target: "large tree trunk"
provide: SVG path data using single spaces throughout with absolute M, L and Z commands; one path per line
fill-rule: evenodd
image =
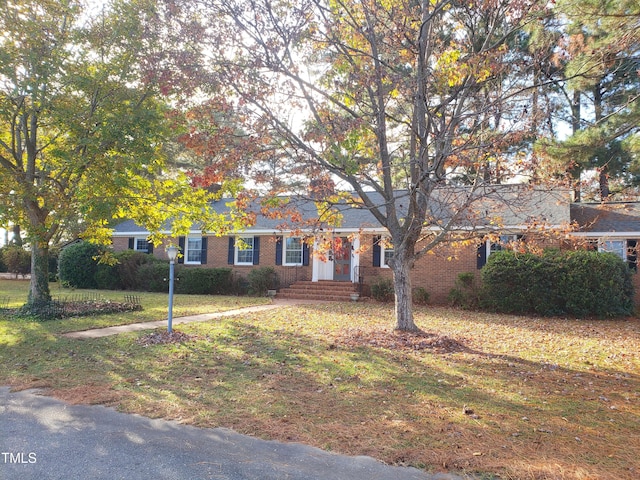
M 395 294 L 395 313 L 396 325 L 394 329 L 404 331 L 418 331 L 419 329 L 414 322 L 413 315 L 412 280 L 411 279 L 411 269 L 413 262 L 407 255 L 396 251 L 391 265 L 393 272 L 393 278 Z
M 31 277 L 28 304 L 36 304 L 48 302 L 51 300 L 49 285 L 49 248 L 48 243 L 34 239 L 31 243 Z

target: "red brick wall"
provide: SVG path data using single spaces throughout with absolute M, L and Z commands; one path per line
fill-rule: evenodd
M 234 274 L 246 278 L 250 271 L 256 267 L 269 266 L 274 267 L 282 282 L 283 281 L 300 279 L 311 280 L 312 276 L 312 258 L 307 266 L 294 267 L 290 266 L 275 266 L 276 242 L 276 236 L 262 236 L 260 244 L 260 260 L 259 265 L 228 265 L 228 253 L 229 237 L 207 236 L 207 263 L 203 265 L 186 265 L 187 267 L 194 266 L 201 266 L 214 268 L 219 267 L 231 268 Z M 158 258 L 167 260 L 165 245 L 171 244 L 178 245 L 177 239 L 167 239 L 160 245 L 154 247 L 154 255 Z M 112 244 L 114 251 L 120 251 L 127 250 L 129 246 L 129 242 L 128 237 L 114 237 Z
M 128 248 L 129 243 L 128 238 L 124 237 L 114 237 L 112 240 L 112 246 L 115 252 L 127 250 Z
M 283 282 L 290 278 L 295 281 L 296 276 L 299 279 L 311 280 L 312 270 L 312 263 L 311 258 L 308 266 L 295 267 L 289 266 L 279 266 L 275 265 L 276 257 L 276 236 L 261 236 L 260 245 L 260 254 L 259 265 L 228 265 L 228 254 L 229 236 L 222 237 L 208 237 L 207 252 L 207 266 L 216 267 L 227 267 L 231 268 L 235 275 L 246 278 L 252 269 L 262 267 L 273 267 Z
M 413 288 L 422 287 L 430 294 L 430 302 L 436 304 L 445 304 L 450 291 L 455 285 L 455 281 L 460 273 L 472 272 L 479 277 L 479 270 L 477 270 L 477 248 L 474 244 L 463 248 L 454 248 L 447 246 L 443 246 L 424 256 L 416 262 L 413 268 Z M 392 279 L 392 272 L 390 268 L 380 267 L 373 267 L 372 236 L 363 236 L 361 242 L 363 251 L 360 257 L 360 269 L 364 279 L 364 283 L 368 286 L 377 282 L 382 278 Z M 367 294 L 370 288 L 365 288 Z
M 454 287 L 459 274 L 470 272 L 474 274 L 479 286 L 480 280 L 480 271 L 477 267 L 478 244 L 473 242 L 468 245 L 462 246 L 454 246 L 447 244 L 443 244 L 419 259 L 413 267 L 413 288 L 422 287 L 429 293 L 431 304 L 448 304 L 448 294 Z M 367 286 L 377 282 L 381 278 L 392 278 L 392 271 L 388 268 L 373 267 L 372 236 L 362 237 L 363 250 L 367 249 L 360 257 L 361 272 L 364 277 L 364 281 Z M 550 240 L 535 243 L 541 248 L 553 246 L 559 246 L 557 242 Z M 367 294 L 370 288 L 365 288 Z
M 477 268 L 477 245 L 472 244 L 467 246 L 456 248 L 444 245 L 427 254 L 417 261 L 413 269 L 413 287 L 422 287 L 429 293 L 431 304 L 446 304 L 448 295 L 460 273 L 471 272 L 475 274 L 478 282 L 480 281 L 480 272 Z M 311 280 L 313 259 L 312 254 L 308 266 L 298 267 L 275 266 L 276 236 L 262 236 L 260 247 L 260 266 L 273 266 L 283 282 L 299 279 Z M 361 239 L 360 270 L 365 286 L 363 293 L 368 294 L 370 290 L 370 285 L 382 278 L 392 278 L 392 272 L 389 268 L 373 267 L 373 256 L 372 247 L 374 236 L 365 234 Z M 234 274 L 245 278 L 255 266 L 228 265 L 228 237 L 208 236 L 207 253 L 207 267 L 230 267 Z M 117 237 L 112 240 L 115 252 L 128 249 L 128 237 Z M 154 247 L 154 256 L 163 259 L 167 259 L 164 245 L 170 243 L 177 244 L 177 239 L 168 239 L 162 245 Z M 636 293 L 640 291 L 640 274 L 633 274 L 633 282 Z M 640 292 L 635 296 L 635 304 L 640 306 Z M 553 246 L 553 241 L 544 246 Z

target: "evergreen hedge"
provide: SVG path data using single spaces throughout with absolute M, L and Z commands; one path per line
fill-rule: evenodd
M 621 258 L 614 254 L 589 251 L 567 251 L 549 250 L 540 255 L 525 253 L 517 253 L 505 250 L 492 254 L 481 273 L 482 277 L 481 307 L 491 310 L 506 313 L 527 314 L 531 313 L 546 316 L 569 315 L 579 317 L 593 316 L 602 317 L 631 315 L 633 311 L 633 288 L 630 270 Z
M 120 251 L 114 254 L 117 263 L 113 265 L 99 264 L 96 257 L 105 252 L 100 246 L 81 241 L 64 249 L 60 256 L 59 271 L 60 279 L 64 285 L 76 288 L 93 288 L 115 290 L 127 290 L 161 292 L 168 292 L 169 263 L 156 258 L 152 255 L 131 250 Z M 175 265 L 175 292 L 189 294 L 227 294 L 232 293 L 234 285 L 231 268 L 216 268 L 186 267 L 182 265 Z
M 98 245 L 86 242 L 81 242 L 67 246 L 61 251 L 59 256 L 58 273 L 60 282 L 66 287 L 90 289 L 97 288 L 96 274 L 98 270 L 98 263 L 95 258 L 103 253 L 104 249 Z
M 181 266 L 175 270 L 177 279 L 175 286 L 176 293 L 200 294 L 227 294 L 231 292 L 233 284 L 232 279 L 232 270 L 229 268 L 217 268 L 187 267 Z

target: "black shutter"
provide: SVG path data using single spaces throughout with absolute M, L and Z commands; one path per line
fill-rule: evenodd
M 256 236 L 253 241 L 253 265 L 259 265 L 260 255 L 260 237 Z
M 153 254 L 154 250 L 154 246 L 152 242 L 147 242 L 147 253 L 149 254 Z
M 276 240 L 275 265 L 282 265 L 283 261 L 283 244 L 284 246 L 283 238 L 282 236 L 278 236 L 277 235 Z
M 128 240 L 128 248 L 132 250 L 135 248 L 135 238 L 133 237 L 129 237 Z
M 633 239 L 627 239 L 627 263 L 629 267 L 632 271 L 637 273 L 638 269 L 637 262 L 637 240 Z
M 207 262 L 208 239 L 207 237 L 206 237 L 202 237 L 201 242 L 201 264 L 206 264 Z
M 179 264 L 183 264 L 185 260 L 186 251 L 185 250 L 185 237 L 183 236 L 179 236 L 178 239 L 178 243 L 180 250 L 180 252 L 182 255 L 178 257 L 178 262 Z
M 235 244 L 234 237 L 229 237 L 228 248 L 228 264 L 232 266 L 235 262 Z
M 303 249 L 302 253 L 303 257 L 303 266 L 307 266 L 309 265 L 310 257 L 310 250 L 309 245 L 305 242 L 303 242 Z
M 376 267 L 380 267 L 381 265 L 381 249 L 380 242 L 381 238 L 380 236 L 377 236 L 373 237 L 373 266 Z
M 486 242 L 483 242 L 478 246 L 477 251 L 477 269 L 481 269 L 486 263 L 487 259 L 487 251 Z

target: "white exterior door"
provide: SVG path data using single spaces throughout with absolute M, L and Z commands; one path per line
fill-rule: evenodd
M 312 277 L 312 281 L 316 282 L 320 280 L 333 280 L 333 269 L 334 265 L 333 258 L 333 253 L 330 251 L 325 252 L 317 239 L 314 244 L 313 268 Z
M 336 277 L 334 252 L 331 250 L 325 252 L 317 240 L 314 244 L 314 252 L 318 252 L 313 257 L 313 264 L 312 281 L 316 282 L 322 280 L 334 280 Z M 350 281 L 358 281 L 353 278 L 353 272 L 359 264 L 359 256 L 357 253 L 360 243 L 359 238 L 355 238 L 353 242 L 349 247 L 350 262 L 348 278 L 341 278 L 341 280 Z

